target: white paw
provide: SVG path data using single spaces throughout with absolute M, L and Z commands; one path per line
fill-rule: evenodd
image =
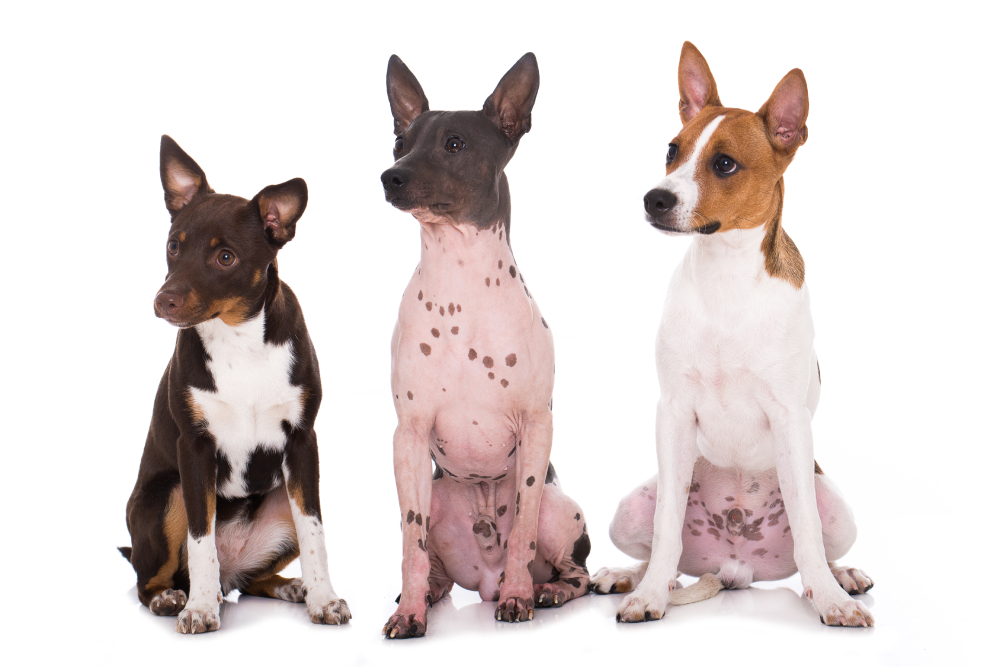
M 625 597 L 617 612 L 616 620 L 620 622 L 640 622 L 661 619 L 666 611 L 670 593 L 669 587 L 665 587 L 662 591 L 651 590 L 651 586 L 640 586 L 635 592 Z
M 865 593 L 874 586 L 873 580 L 863 571 L 859 569 L 851 567 L 832 566 L 831 571 L 837 581 L 846 592 L 853 595 Z
M 611 569 L 602 568 L 592 577 L 588 588 L 596 593 L 601 594 L 626 593 L 635 589 L 641 581 L 647 567 L 647 563 L 638 563 L 637 566 Z
M 307 609 L 311 622 L 318 624 L 337 625 L 346 624 L 352 617 L 350 610 L 346 601 L 342 599 L 336 599 L 326 603 L 319 603 L 307 602 Z
M 196 607 L 192 609 L 190 603 L 184 610 L 179 613 L 176 625 L 176 630 L 183 634 L 198 634 L 218 630 L 220 626 L 218 607 L 210 608 Z
M 806 587 L 805 596 L 812 599 L 813 607 L 818 613 L 822 622 L 827 625 L 834 626 L 863 627 L 874 627 L 874 619 L 871 613 L 864 604 L 857 600 L 851 598 L 842 590 L 837 591 L 838 594 L 823 597 L 817 596 L 813 597 L 810 589 Z

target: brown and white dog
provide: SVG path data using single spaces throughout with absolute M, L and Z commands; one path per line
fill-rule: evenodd
M 826 625 L 872 626 L 874 620 L 866 606 L 849 595 L 871 589 L 872 581 L 860 570 L 835 565 L 855 541 L 856 529 L 849 507 L 814 461 L 810 422 L 820 396 L 820 375 L 802 257 L 782 227 L 783 173 L 807 137 L 808 94 L 802 71 L 790 70 L 757 113 L 722 106 L 708 63 L 691 43 L 684 43 L 679 68 L 681 132 L 668 146 L 665 178 L 644 197 L 647 218 L 653 227 L 670 235 L 696 235 L 669 288 L 655 353 L 661 392 L 657 413 L 658 474 L 622 500 L 611 527 L 612 541 L 626 553 L 643 561 L 634 567 L 597 572 L 591 587 L 599 593 L 631 591 L 618 610 L 618 620 L 630 622 L 661 618 L 669 602 L 681 604 L 711 597 L 722 588 L 745 588 L 754 581 L 782 579 L 800 571 L 805 593 Z M 674 592 L 676 572 L 703 577 L 691 588 Z
M 293 236 L 307 202 L 306 184 L 301 178 L 264 188 L 251 200 L 213 192 L 202 169 L 168 135 L 161 139 L 160 172 L 171 223 L 166 246 L 168 278 L 154 299 L 155 314 L 178 328 L 175 350 L 159 385 L 136 485 L 128 502 L 126 518 L 133 546 L 120 549 L 136 570 L 138 598 L 156 615 L 178 615 L 176 629 L 184 634 L 218 630 L 221 597 L 233 589 L 249 594 L 305 603 L 312 622 L 341 625 L 352 617 L 346 602 L 336 595 L 330 583 L 320 506 L 317 439 L 313 428 L 322 395 L 318 363 L 296 296 L 277 274 L 276 254 Z M 277 573 L 301 554 L 302 579 L 286 579 Z

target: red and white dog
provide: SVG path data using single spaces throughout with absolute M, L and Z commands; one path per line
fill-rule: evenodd
M 856 529 L 850 509 L 814 460 L 810 422 L 820 395 L 820 375 L 802 257 L 782 227 L 783 173 L 807 137 L 808 96 L 804 75 L 797 68 L 786 75 L 757 113 L 722 106 L 708 63 L 692 44 L 684 43 L 679 68 L 681 131 L 668 147 L 665 178 L 644 197 L 647 218 L 654 227 L 668 234 L 696 234 L 691 246 L 670 284 L 656 349 L 661 396 L 657 411 L 658 475 L 622 500 L 611 527 L 611 539 L 622 551 L 645 562 L 630 568 L 599 571 L 590 586 L 599 593 L 632 591 L 618 608 L 618 620 L 632 622 L 661 618 L 668 606 L 709 598 L 723 588 L 745 588 L 754 581 L 782 579 L 800 571 L 805 593 L 826 625 L 871 626 L 874 621 L 866 606 L 848 594 L 866 592 L 873 584 L 862 571 L 834 565 L 855 541 Z M 674 592 L 677 571 L 703 578 L 690 588 Z

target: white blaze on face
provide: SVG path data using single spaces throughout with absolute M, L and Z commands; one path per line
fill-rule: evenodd
M 704 129 L 699 136 L 689 157 L 672 172 L 657 184 L 655 188 L 666 190 L 674 194 L 677 198 L 677 202 L 674 207 L 672 220 L 675 228 L 685 231 L 691 231 L 700 226 L 692 220 L 692 214 L 698 203 L 699 190 L 695 175 L 705 147 L 714 132 L 725 117 L 724 113 L 712 120 Z

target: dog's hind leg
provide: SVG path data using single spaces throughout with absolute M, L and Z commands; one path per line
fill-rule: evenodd
M 586 563 L 591 547 L 585 519 L 579 506 L 554 483 L 548 482 L 544 487 L 540 505 L 537 538 L 538 542 L 533 568 L 533 592 L 535 603 L 540 607 L 560 607 L 566 602 L 587 592 L 590 578 Z M 547 479 L 555 478 L 552 474 Z
M 187 521 L 185 507 L 178 480 L 158 478 L 134 490 L 127 507 L 127 521 L 132 539 L 132 547 L 128 554 L 130 562 L 137 573 L 137 593 L 140 601 L 156 615 L 177 615 L 185 606 L 190 583 L 187 572 L 186 555 Z
M 645 575 L 651 553 L 653 534 L 653 519 L 655 511 L 657 480 L 655 475 L 635 489 L 621 500 L 609 530 L 610 536 L 614 545 L 628 555 L 641 561 L 631 566 L 612 568 L 602 568 L 591 578 L 590 589 L 599 594 L 631 592 L 636 587 Z

